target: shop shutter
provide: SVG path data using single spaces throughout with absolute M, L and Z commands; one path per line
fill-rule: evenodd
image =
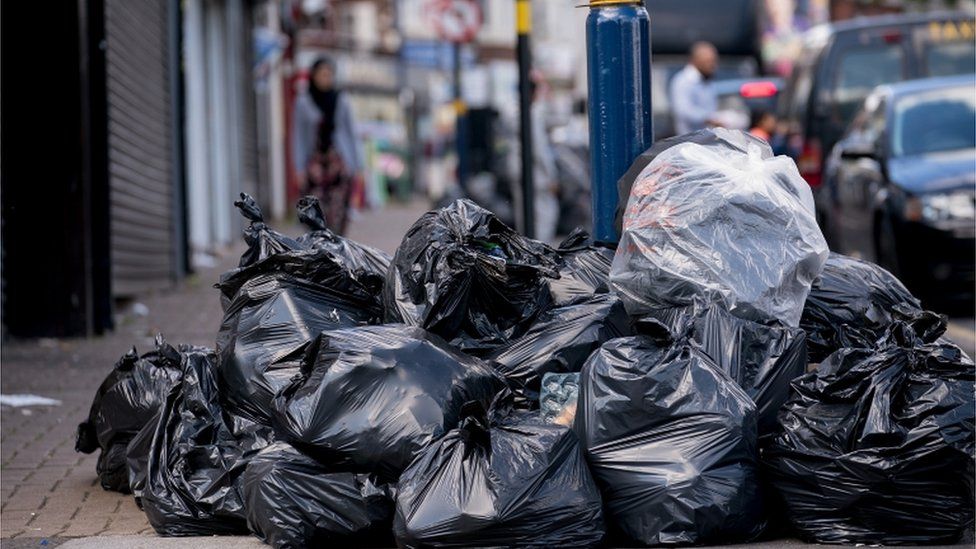
M 170 286 L 175 277 L 173 229 L 173 178 L 171 173 L 172 133 L 170 122 L 167 15 L 166 0 L 105 0 L 105 33 L 108 111 L 112 292 L 117 297 Z

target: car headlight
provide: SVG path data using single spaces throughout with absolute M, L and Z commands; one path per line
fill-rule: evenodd
M 926 221 L 930 223 L 938 223 L 950 221 L 976 220 L 976 194 L 969 191 L 960 191 L 955 193 L 926 195 L 910 198 L 905 204 L 905 218 L 914 221 Z

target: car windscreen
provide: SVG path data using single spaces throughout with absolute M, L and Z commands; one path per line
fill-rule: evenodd
M 905 80 L 904 51 L 900 44 L 896 43 L 852 48 L 842 53 L 837 64 L 836 84 L 833 96 L 836 103 L 835 117 L 845 125 L 851 120 L 864 99 L 876 86 Z
M 972 41 L 958 41 L 956 42 L 946 42 L 930 44 L 925 47 L 925 67 L 929 76 L 946 76 L 973 73 L 976 68 L 976 44 Z
M 897 100 L 894 106 L 894 118 L 891 135 L 892 154 L 896 157 L 909 156 L 937 152 L 972 148 L 976 147 L 976 94 L 972 85 L 923 92 L 906 96 Z

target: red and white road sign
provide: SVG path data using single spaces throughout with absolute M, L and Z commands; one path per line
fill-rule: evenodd
M 428 15 L 440 38 L 446 41 L 464 43 L 472 41 L 475 37 L 482 24 L 482 15 L 480 4 L 475 0 L 429 0 L 426 7 Z

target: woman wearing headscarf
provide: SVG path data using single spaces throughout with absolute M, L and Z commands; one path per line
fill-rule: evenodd
M 319 197 L 323 204 L 327 224 L 332 231 L 338 234 L 344 234 L 347 226 L 349 204 L 353 189 L 353 179 L 363 171 L 363 158 L 361 146 L 355 132 L 355 123 L 348 99 L 334 84 L 334 65 L 330 59 L 320 58 L 314 62 L 309 71 L 308 91 L 297 96 L 295 105 L 292 132 L 292 148 L 294 169 L 306 186 L 305 190 Z

